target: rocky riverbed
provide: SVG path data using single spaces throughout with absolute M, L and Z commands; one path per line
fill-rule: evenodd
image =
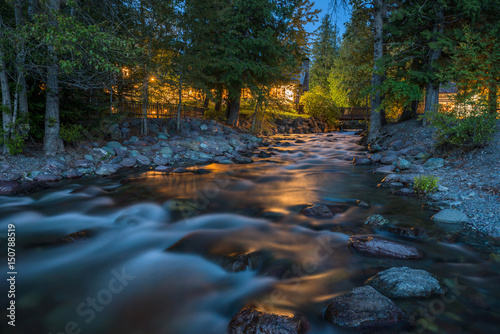
M 442 215 L 449 214 L 458 217 L 456 210 L 465 214 L 465 218 L 456 218 L 455 223 L 465 224 L 465 227 L 486 236 L 500 238 L 500 120 L 498 124 L 499 130 L 491 142 L 485 147 L 468 151 L 460 150 L 447 151 L 437 148 L 433 139 L 433 129 L 423 127 L 416 121 L 409 121 L 403 123 L 387 125 L 384 130 L 380 142 L 369 146 L 365 156 L 354 159 L 354 165 L 375 165 L 375 173 L 381 173 L 381 186 L 391 187 L 395 194 L 406 196 L 416 196 L 412 186 L 416 176 L 423 175 L 432 175 L 439 178 L 439 187 L 438 192 L 423 198 L 423 205 L 435 211 L 441 211 L 447 209 Z
M 164 172 L 180 172 L 184 171 L 181 167 L 217 162 L 222 164 L 245 163 L 252 162 L 251 154 L 259 146 L 265 146 L 266 142 L 262 139 L 226 126 L 212 120 L 194 119 L 182 119 L 180 131 L 176 131 L 176 119 L 154 119 L 149 121 L 149 135 L 140 136 L 140 119 L 134 119 L 112 125 L 107 128 L 109 141 L 93 141 L 81 143 L 76 148 L 68 147 L 65 153 L 48 158 L 38 151 L 28 155 L 2 156 L 0 163 L 0 194 L 26 194 L 47 188 L 49 183 L 65 179 L 73 179 L 95 175 L 110 176 L 121 170 L 134 168 L 151 169 Z

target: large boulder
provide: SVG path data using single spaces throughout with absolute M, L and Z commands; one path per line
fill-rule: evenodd
M 270 313 L 264 313 L 249 307 L 245 307 L 236 314 L 231 320 L 228 329 L 229 334 L 300 334 L 304 334 L 310 332 L 310 325 L 306 318 L 300 315 L 291 316 L 281 315 Z
M 326 320 L 339 326 L 355 330 L 373 330 L 396 326 L 403 323 L 405 316 L 401 309 L 395 305 L 392 301 L 378 292 L 370 286 L 366 286 L 353 289 L 350 293 L 334 298 L 325 311 L 324 316 Z
M 442 290 L 438 280 L 432 275 L 426 271 L 422 270 L 413 269 L 406 267 L 396 267 L 380 272 L 371 278 L 365 283 L 376 289 L 377 291 L 390 298 L 401 298 L 416 297 L 427 298 L 442 292 Z
M 466 214 L 465 214 L 460 211 L 453 209 L 446 209 L 439 212 L 430 219 L 436 222 L 451 224 L 457 224 L 464 223 L 468 222 L 468 218 Z
M 368 235 L 352 235 L 348 241 L 348 246 L 365 255 L 382 258 L 405 259 L 419 259 L 423 257 L 423 254 L 415 247 L 382 239 L 380 238 Z

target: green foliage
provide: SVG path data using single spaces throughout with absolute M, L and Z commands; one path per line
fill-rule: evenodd
M 20 124 L 24 124 L 22 119 L 17 119 L 15 123 L 11 123 L 7 124 L 6 130 L 0 127 L 0 145 L 5 145 L 9 154 L 16 155 L 22 153 L 25 147 L 25 141 L 27 137 L 26 132 L 21 130 Z M 0 111 L 4 110 L 5 106 L 0 106 Z
M 60 133 L 60 137 L 67 143 L 71 143 L 72 144 L 76 143 L 84 138 L 84 128 L 79 124 L 71 124 L 69 125 L 61 125 Z
M 328 123 L 333 124 L 338 118 L 340 114 L 340 110 L 339 109 L 329 95 L 319 87 L 316 87 L 309 91 L 304 94 L 301 98 L 301 103 L 304 104 L 306 113 L 311 116 L 321 117 L 325 119 Z
M 430 114 L 430 124 L 436 128 L 436 139 L 440 145 L 448 145 L 462 147 L 470 147 L 472 148 L 484 146 L 492 137 L 496 130 L 496 120 L 495 115 L 488 113 L 487 107 L 479 106 L 466 105 L 451 111 L 447 111 L 443 110 Z
M 368 106 L 370 92 L 373 63 L 373 38 L 371 28 L 371 11 L 362 6 L 354 6 L 353 9 L 351 19 L 346 26 L 346 30 L 338 53 L 328 79 L 330 95 L 336 105 L 340 107 L 363 107 Z
M 439 178 L 432 175 L 423 175 L 415 177 L 414 182 L 414 187 L 413 185 L 414 190 L 417 194 L 422 196 L 434 193 L 438 190 L 439 182 Z
M 327 90 L 329 86 L 329 81 L 328 83 L 330 73 L 335 65 L 335 58 L 338 57 L 340 43 L 339 32 L 337 26 L 332 24 L 331 18 L 327 13 L 323 18 L 320 26 L 316 32 L 316 38 L 314 42 L 312 51 L 313 61 L 310 71 L 311 88 L 312 87 L 318 86 L 325 90 Z

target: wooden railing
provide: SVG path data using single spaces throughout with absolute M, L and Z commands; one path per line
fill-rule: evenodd
M 177 116 L 178 110 L 178 105 L 157 103 L 149 103 L 147 106 L 147 118 L 168 118 Z M 113 107 L 113 113 L 124 114 L 128 117 L 137 118 L 142 118 L 144 115 L 144 107 L 143 103 L 133 102 L 126 101 L 128 102 L 122 102 Z M 205 110 L 204 108 L 195 106 L 189 106 L 184 104 L 181 108 L 181 117 L 203 117 Z
M 356 107 L 354 108 L 342 108 L 341 110 L 341 114 L 339 118 L 339 120 L 344 121 L 365 120 L 369 120 L 371 115 L 370 112 L 370 108 L 364 107 Z

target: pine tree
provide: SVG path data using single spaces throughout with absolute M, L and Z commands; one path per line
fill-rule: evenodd
M 315 88 L 316 86 L 325 91 L 327 91 L 329 86 L 328 79 L 331 72 L 335 64 L 336 59 L 339 55 L 340 41 L 338 27 L 332 23 L 330 15 L 326 14 L 323 18 L 319 27 L 315 33 L 316 37 L 313 45 L 312 56 L 313 60 L 310 72 L 311 80 L 311 87 Z

